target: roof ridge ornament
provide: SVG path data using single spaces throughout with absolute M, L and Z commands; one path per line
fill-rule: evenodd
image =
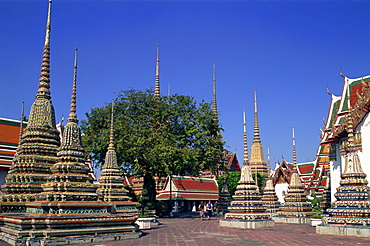
M 342 67 L 340 67 L 340 76 L 344 78 L 346 78 L 346 77 L 342 72 Z
M 329 88 L 327 84 L 326 90 L 329 95 L 333 96 L 333 92 L 332 94 L 329 90 Z

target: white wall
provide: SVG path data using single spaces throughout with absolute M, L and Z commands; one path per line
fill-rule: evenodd
M 331 197 L 331 202 L 337 201 L 334 195 L 336 192 L 336 188 L 340 186 L 339 185 L 341 178 L 340 176 L 342 172 L 342 163 L 344 163 L 344 157 L 342 160 L 342 157 L 340 155 L 340 151 L 339 144 L 336 144 L 336 160 L 330 161 L 330 177 Z
M 281 203 L 286 202 L 284 201 L 284 197 L 283 193 L 286 194 L 288 189 L 289 184 L 287 183 L 284 183 L 280 184 L 276 184 L 275 187 L 275 191 L 279 201 Z
M 359 156 L 362 168 L 367 177 L 368 182 L 370 179 L 370 118 L 369 114 L 367 114 L 362 122 L 357 128 L 356 130 L 361 132 L 362 138 L 362 152 L 358 152 L 358 156 Z

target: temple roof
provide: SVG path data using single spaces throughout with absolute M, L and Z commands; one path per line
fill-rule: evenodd
M 216 180 L 212 179 L 187 176 L 172 176 L 167 179 L 164 190 L 157 196 L 157 200 L 164 200 L 169 199 L 171 192 L 172 198 L 176 199 L 195 200 L 216 200 L 219 198 L 218 193 L 218 188 Z
M 356 110 L 351 112 L 354 120 L 354 127 L 356 127 L 363 119 L 367 112 L 370 102 L 369 92 L 370 75 L 368 75 L 363 77 L 351 79 L 344 76 L 344 80 L 342 89 L 342 93 L 340 96 L 336 96 L 329 92 L 328 92 L 331 96 L 331 100 L 326 123 L 325 124 L 325 128 L 322 135 L 322 143 L 324 143 L 336 141 L 343 136 L 347 136 L 346 128 L 347 122 L 346 117 L 349 112 L 348 102 L 351 108 Z
M 228 171 L 236 171 L 240 172 L 241 170 L 238 159 L 236 155 L 236 152 L 235 152 L 232 154 L 227 155 Z
M 0 167 L 10 167 L 11 164 L 19 142 L 20 134 L 20 126 L 21 122 L 20 120 L 16 120 L 4 118 L 0 118 Z M 27 124 L 27 122 L 23 122 L 23 130 L 24 130 Z

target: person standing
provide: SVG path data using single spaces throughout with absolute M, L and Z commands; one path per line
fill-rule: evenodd
M 206 206 L 207 215 L 207 219 L 210 219 L 212 215 L 213 210 L 213 206 L 211 202 L 212 201 L 208 201 L 207 205 Z
M 198 207 L 198 209 L 200 213 L 200 219 L 203 220 L 204 218 L 205 205 L 204 205 L 203 201 L 200 201 L 200 203 Z

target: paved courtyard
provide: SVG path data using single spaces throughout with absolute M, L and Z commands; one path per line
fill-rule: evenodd
M 370 245 L 370 238 L 347 237 L 341 236 L 320 235 L 315 233 L 315 228 L 308 225 L 298 225 L 277 223 L 275 227 L 260 229 L 247 230 L 219 227 L 218 222 L 221 217 L 215 217 L 210 220 L 200 221 L 199 218 L 193 215 L 188 215 L 177 218 L 163 218 L 159 219 L 161 224 L 157 229 L 145 230 L 143 236 L 138 239 L 121 241 L 87 244 L 90 246 L 99 246 L 138 245 L 162 246 L 166 245 L 171 246 L 207 246 L 230 245 L 323 245 Z
M 320 235 L 315 233 L 315 228 L 308 225 L 300 225 L 276 223 L 274 227 L 261 229 L 245 230 L 240 229 L 219 227 L 218 222 L 221 217 L 214 217 L 210 220 L 200 221 L 196 215 L 192 214 L 187 214 L 174 218 L 159 218 L 160 224 L 158 228 L 143 231 L 143 236 L 138 239 L 120 241 L 93 243 L 84 245 L 95 246 L 112 246 L 131 245 L 138 246 L 142 245 L 159 246 L 207 246 L 232 245 L 300 245 L 370 245 L 370 238 L 347 237 L 341 236 Z M 0 242 L 0 246 L 9 245 L 4 242 Z

